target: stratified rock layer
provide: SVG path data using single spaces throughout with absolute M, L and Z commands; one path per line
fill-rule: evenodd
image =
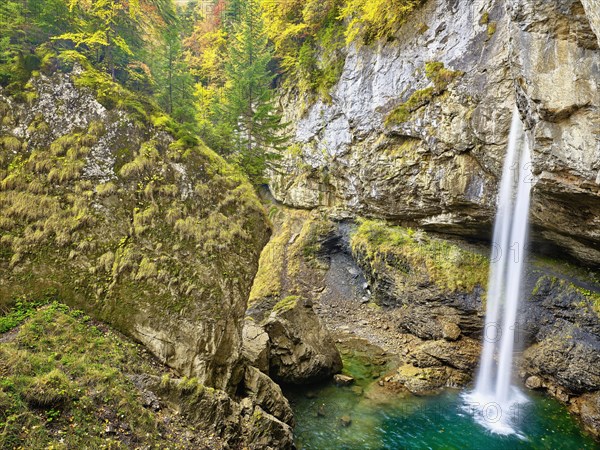
M 516 103 L 529 128 L 533 144 L 533 178 L 524 181 L 533 183 L 532 214 L 535 242 L 551 243 L 587 263 L 600 264 L 600 140 L 600 65 L 598 4 L 594 1 L 531 0 L 517 3 L 505 1 L 429 0 L 408 19 L 392 42 L 349 47 L 342 76 L 330 93 L 331 101 L 317 101 L 304 108 L 305 97 L 285 92 L 282 101 L 293 127 L 295 147 L 284 159 L 286 170 L 272 174 L 271 184 L 275 197 L 287 204 L 308 209 L 319 205 L 332 206 L 336 214 L 343 217 L 361 215 L 384 218 L 433 230 L 479 237 L 489 237 L 512 111 Z M 438 86 L 424 74 L 427 62 L 440 62 L 455 74 L 446 86 Z M 416 93 L 426 99 L 403 115 L 389 115 Z M 434 85 L 436 95 L 421 95 Z

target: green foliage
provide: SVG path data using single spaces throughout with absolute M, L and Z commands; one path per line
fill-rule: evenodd
M 32 315 L 40 307 L 50 301 L 52 296 L 48 296 L 39 300 L 32 301 L 25 299 L 17 299 L 13 305 L 5 312 L 0 311 L 4 315 L 0 315 L 0 334 L 9 331 L 22 323 Z
M 341 11 L 341 16 L 350 22 L 346 31 L 346 42 L 349 44 L 356 41 L 357 37 L 362 37 L 364 43 L 368 44 L 376 40 L 392 38 L 399 28 L 406 20 L 410 13 L 424 1 L 422 0 L 397 0 L 393 1 L 383 0 L 347 0 Z
M 489 263 L 488 259 L 481 255 L 466 250 L 456 244 L 443 240 L 433 238 L 422 232 L 400 227 L 390 226 L 383 222 L 377 221 L 363 220 L 351 239 L 351 245 L 354 253 L 365 255 L 374 267 L 380 264 L 390 265 L 396 273 L 412 274 L 417 273 L 430 280 L 441 288 L 452 292 L 461 291 L 469 292 L 478 287 L 485 287 L 487 282 Z
M 388 116 L 385 121 L 387 125 L 402 123 L 408 121 L 412 113 L 416 111 L 430 102 L 437 96 L 441 95 L 452 81 L 458 77 L 464 74 L 459 71 L 455 71 L 445 68 L 443 62 L 433 62 L 425 63 L 425 74 L 429 80 L 434 84 L 424 89 L 415 91 L 407 100 L 396 107 Z
M 183 44 L 186 23 L 181 10 L 163 31 L 161 37 L 161 43 L 155 56 L 151 61 L 150 65 L 156 87 L 156 97 L 159 104 L 175 121 L 182 123 L 195 124 L 196 106 L 194 102 L 194 87 L 195 81 L 186 61 Z
M 136 112 L 143 118 L 149 105 L 130 96 L 124 99 L 119 98 L 124 91 L 118 92 L 90 69 L 108 73 L 114 82 L 118 80 L 122 85 L 141 93 L 146 97 L 154 96 L 162 107 L 176 120 L 178 131 L 186 128 L 185 135 L 195 135 L 195 108 L 193 102 L 193 82 L 191 74 L 183 64 L 183 55 L 181 47 L 182 29 L 173 3 L 169 0 L 30 0 L 26 1 L 8 0 L 0 5 L 0 27 L 2 34 L 0 41 L 0 85 L 8 86 L 8 94 L 18 94 L 21 101 L 34 101 L 35 91 L 24 91 L 24 84 L 38 69 L 48 74 L 57 69 L 70 72 L 76 63 L 87 69 L 81 82 L 96 87 L 103 104 L 112 107 L 118 104 Z
M 343 66 L 344 32 L 345 28 L 340 13 L 340 7 L 344 4 L 343 0 L 311 0 L 303 2 L 297 0 L 273 2 L 268 0 L 262 0 L 261 3 L 268 36 L 275 46 L 275 54 L 283 70 L 287 75 L 286 82 L 288 86 L 297 88 L 301 93 L 318 94 L 322 98 L 327 99 L 329 90 L 339 79 Z
M 11 92 L 15 93 L 19 91 L 27 81 L 34 70 L 39 69 L 41 62 L 39 56 L 35 53 L 36 47 L 45 42 L 54 34 L 69 26 L 68 8 L 64 0 L 30 0 L 26 2 L 14 0 L 4 0 L 0 5 L 0 67 L 0 85 L 9 86 Z
M 134 0 L 127 2 L 120 0 L 69 0 L 69 9 L 73 13 L 76 8 L 85 13 L 85 19 L 81 21 L 75 32 L 66 32 L 52 39 L 72 41 L 76 48 L 81 47 L 87 48 L 94 52 L 102 51 L 108 71 L 115 81 L 115 52 L 119 51 L 128 56 L 134 56 L 130 46 L 123 37 L 121 31 L 127 25 L 127 21 L 135 18 L 139 9 L 139 0 Z
M 329 91 L 338 81 L 342 71 L 344 62 L 344 47 L 360 40 L 368 45 L 377 40 L 390 39 L 416 7 L 423 3 L 423 0 L 399 0 L 391 2 L 383 0 L 283 0 L 277 1 L 261 0 L 267 33 L 275 47 L 275 55 L 286 77 L 287 86 L 297 88 L 301 94 L 316 94 L 324 100 L 329 100 Z
M 241 20 L 233 26 L 232 36 L 228 44 L 227 60 L 225 69 L 227 82 L 223 94 L 223 102 L 221 106 L 218 120 L 227 125 L 233 132 L 234 159 L 255 183 L 261 183 L 266 169 L 278 156 L 278 151 L 288 139 L 282 133 L 285 125 L 281 123 L 281 116 L 276 111 L 271 84 L 273 77 L 268 68 L 273 54 L 269 47 L 267 35 L 264 31 L 260 8 L 256 0 L 249 0 L 245 3 Z

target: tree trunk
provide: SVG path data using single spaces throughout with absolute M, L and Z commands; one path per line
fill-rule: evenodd
M 108 70 L 111 75 L 113 81 L 116 81 L 115 73 L 115 69 L 112 49 L 111 30 L 110 30 L 106 32 L 107 40 L 106 52 L 108 64 Z

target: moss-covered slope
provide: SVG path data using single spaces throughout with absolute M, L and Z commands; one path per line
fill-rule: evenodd
M 241 323 L 260 252 L 270 233 L 262 208 L 246 180 L 203 144 L 173 137 L 174 124 L 148 101 L 133 95 L 68 52 L 58 57 L 47 56 L 42 73 L 36 73 L 28 85 L 26 95 L 18 99 L 0 95 L 0 307 L 7 308 L 17 300 L 57 294 L 70 305 L 80 308 L 144 343 L 160 360 L 209 386 L 231 389 L 241 380 L 240 353 Z
M 434 238 L 424 232 L 396 226 L 391 226 L 382 221 L 362 220 L 351 240 L 352 251 L 359 263 L 368 274 L 378 301 L 384 303 L 393 299 L 401 299 L 405 303 L 420 299 L 431 299 L 441 297 L 448 297 L 454 294 L 469 294 L 486 286 L 489 267 L 489 260 L 482 255 L 445 240 Z
M 40 309 L 28 312 L 30 317 L 23 326 L 0 336 L 0 448 L 58 449 L 109 448 L 166 448 L 179 449 L 222 448 L 221 439 L 208 437 L 212 428 L 199 429 L 194 422 L 180 416 L 152 392 L 140 387 L 135 380 L 146 375 L 169 380 L 169 374 L 166 368 L 147 355 L 143 349 L 103 325 L 92 321 L 80 311 L 74 311 L 61 304 L 54 303 Z

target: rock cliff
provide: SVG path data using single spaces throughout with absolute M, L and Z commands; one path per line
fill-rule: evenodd
M 250 301 L 244 332 L 244 354 L 251 363 L 278 382 L 289 384 L 307 384 L 325 380 L 341 370 L 342 364 L 340 355 L 329 333 L 313 309 L 313 302 L 324 288 L 327 264 L 316 257 L 328 232 L 334 224 L 322 216 L 304 211 L 296 211 L 271 204 L 270 212 L 274 225 L 273 237 L 264 249 L 260 259 L 259 269 L 250 296 Z
M 96 70 L 73 51 L 48 59 L 41 73 L 34 74 L 22 96 L 10 96 L 0 91 L 0 233 L 0 308 L 43 298 L 55 298 L 82 310 L 142 343 L 163 363 L 176 370 L 177 375 L 193 378 L 194 390 L 204 394 L 191 400 L 176 382 L 168 389 L 180 395 L 172 401 L 184 409 L 195 402 L 204 409 L 197 422 L 212 426 L 225 441 L 243 442 L 253 448 L 292 448 L 292 413 L 279 388 L 267 377 L 248 365 L 242 355 L 242 328 L 249 295 L 262 249 L 271 231 L 263 207 L 246 179 L 202 143 L 182 135 L 177 137 L 177 129 L 151 101 L 130 93 Z M 224 416 L 234 416 L 220 424 L 206 422 Z
M 600 264 L 600 192 L 600 122 L 600 53 L 598 41 L 598 2 L 570 0 L 512 2 L 500 0 L 428 0 L 414 12 L 393 40 L 370 45 L 351 45 L 346 52 L 343 73 L 327 99 L 312 102 L 294 90 L 281 93 L 283 103 L 296 143 L 284 157 L 285 170 L 272 174 L 271 185 L 276 198 L 289 205 L 308 209 L 321 205 L 332 207 L 339 218 L 359 215 L 383 218 L 428 229 L 484 238 L 490 236 L 497 184 L 501 171 L 512 110 L 517 103 L 533 143 L 533 185 L 532 217 L 536 244 L 550 244 L 589 264 Z

